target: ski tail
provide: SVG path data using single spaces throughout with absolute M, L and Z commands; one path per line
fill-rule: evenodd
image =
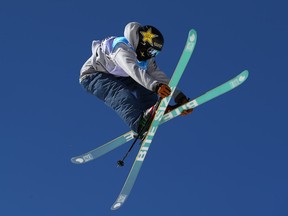
M 95 149 L 81 155 L 71 158 L 71 162 L 77 164 L 81 164 L 94 160 L 99 157 L 109 152 L 133 139 L 134 139 L 137 134 L 133 131 L 132 130 L 128 132 L 101 146 Z

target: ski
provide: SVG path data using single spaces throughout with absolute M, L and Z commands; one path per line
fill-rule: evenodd
M 207 102 L 219 96 L 232 90 L 240 85 L 248 78 L 249 72 L 245 70 L 235 77 L 226 82 L 221 85 L 190 101 L 165 114 L 161 120 L 160 125 L 180 115 L 182 111 L 198 107 L 198 106 Z M 80 164 L 88 162 L 97 158 L 109 152 L 118 147 L 119 147 L 133 139 L 138 135 L 133 130 L 127 132 L 111 141 L 88 152 L 78 156 L 72 158 L 71 161 L 76 164 Z
M 171 95 L 161 100 L 160 104 L 157 109 L 155 115 L 147 132 L 147 134 L 142 142 L 141 146 L 126 180 L 120 193 L 114 204 L 112 205 L 111 210 L 116 210 L 122 206 L 127 199 L 132 189 L 137 177 L 143 163 L 146 155 L 152 142 L 165 111 L 171 99 L 171 96 L 175 90 L 188 63 L 195 47 L 197 39 L 197 34 L 195 30 L 191 29 L 189 32 L 185 47 L 180 58 L 178 63 L 170 80 L 169 85 L 171 89 Z
M 109 152 L 118 147 L 119 147 L 128 142 L 137 136 L 137 135 L 138 134 L 131 130 L 131 131 L 128 132 L 110 141 L 103 145 L 99 146 L 99 147 L 81 155 L 74 157 L 71 158 L 71 162 L 77 164 L 81 164 L 94 160 L 99 157 Z

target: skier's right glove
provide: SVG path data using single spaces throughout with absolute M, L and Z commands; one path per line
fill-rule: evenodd
M 158 97 L 164 98 L 170 95 L 171 93 L 171 89 L 168 85 L 161 83 L 157 84 L 155 91 L 156 91 L 156 93 L 160 96 Z

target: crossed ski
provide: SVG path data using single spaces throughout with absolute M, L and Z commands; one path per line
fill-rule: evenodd
M 141 146 L 126 180 L 120 193 L 114 204 L 112 205 L 111 210 L 115 210 L 121 207 L 127 199 L 132 189 L 142 165 L 159 125 L 168 121 L 180 115 L 183 110 L 187 110 L 198 106 L 231 90 L 242 84 L 247 78 L 250 73 L 246 70 L 234 78 L 211 90 L 191 101 L 165 114 L 165 111 L 170 101 L 171 96 L 165 97 L 167 98 L 162 99 L 149 128 L 147 134 L 142 142 Z M 113 140 L 89 152 L 73 158 L 71 160 L 73 163 L 80 164 L 93 160 L 103 155 L 133 139 L 137 135 L 134 131 L 130 131 Z M 193 52 L 197 39 L 197 34 L 195 30 L 191 29 L 189 32 L 187 40 L 183 51 L 169 84 L 172 91 L 171 94 L 172 95 L 175 90 L 186 67 Z
M 183 110 L 186 110 L 198 107 L 198 106 L 207 102 L 223 94 L 228 92 L 242 84 L 248 77 L 249 74 L 247 70 L 245 70 L 238 75 L 232 79 L 198 97 L 176 108 L 165 114 L 161 120 L 160 124 L 162 124 L 173 119 L 181 114 Z M 105 154 L 119 147 L 135 138 L 138 134 L 131 130 L 112 140 L 88 152 L 78 156 L 71 158 L 71 162 L 77 164 L 83 164 L 96 159 Z

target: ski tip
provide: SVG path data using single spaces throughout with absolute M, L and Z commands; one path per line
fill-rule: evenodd
M 123 204 L 123 202 L 118 202 L 116 201 L 111 207 L 112 212 L 113 211 L 119 209 Z
M 195 29 L 193 29 L 192 27 L 189 31 L 189 34 L 195 34 L 196 36 L 197 32 Z
M 111 210 L 116 210 L 120 208 L 124 203 L 128 196 L 128 195 L 123 194 L 121 193 L 115 202 L 111 207 Z
M 190 54 L 191 55 L 193 51 L 197 41 L 197 34 L 195 30 L 193 29 L 192 28 L 189 32 L 188 37 L 186 43 L 186 45 L 185 50 L 189 52 Z
M 80 164 L 85 163 L 85 160 L 83 158 L 79 157 L 73 157 L 75 158 L 71 158 L 71 162 L 75 164 Z
M 111 208 L 111 210 L 115 210 L 119 209 L 122 205 L 122 203 L 118 202 L 117 202 L 113 204 Z
M 249 71 L 248 70 L 244 70 L 243 73 L 245 73 L 248 78 L 249 75 Z
M 90 153 L 86 153 L 88 154 L 85 154 L 71 158 L 71 162 L 75 164 L 82 164 L 90 161 L 95 159 L 97 157 L 95 157 Z
M 244 70 L 243 72 L 238 75 L 238 80 L 242 83 L 247 79 L 249 75 L 249 71 L 248 70 Z
M 197 39 L 197 34 L 196 30 L 192 29 L 189 31 L 189 37 L 188 38 L 190 42 L 194 42 L 195 43 Z

